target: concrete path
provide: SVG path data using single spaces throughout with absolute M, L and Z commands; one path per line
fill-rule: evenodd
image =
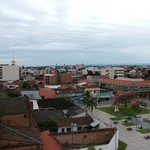
M 115 116 L 109 115 L 107 113 L 100 111 L 96 109 L 93 112 L 93 113 L 92 117 L 96 118 L 98 120 L 103 122 L 107 125 L 113 127 L 117 127 L 119 130 L 119 139 L 124 142 L 128 144 L 127 149 L 125 150 L 150 150 L 150 139 L 145 140 L 144 135 L 150 135 L 150 134 L 142 134 L 136 131 L 136 126 L 133 126 L 132 129 L 134 130 L 130 131 L 127 131 L 127 127 L 123 126 L 122 123 L 124 122 L 120 121 L 119 120 L 118 124 L 113 124 L 113 121 L 108 118 L 111 118 Z M 145 117 L 144 115 L 141 117 Z

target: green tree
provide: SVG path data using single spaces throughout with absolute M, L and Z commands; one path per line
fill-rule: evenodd
M 114 78 L 115 79 L 118 77 L 115 73 Z
M 134 99 L 135 101 L 135 99 L 137 95 L 136 94 L 138 93 L 130 91 L 125 91 L 127 92 L 118 92 L 114 98 L 114 102 L 113 100 L 114 105 L 116 105 L 123 104 L 125 108 L 126 113 L 127 111 L 127 107 Z
M 30 89 L 31 87 L 31 86 L 28 82 L 24 82 L 22 86 L 24 89 Z
M 87 107 L 85 108 L 91 112 L 92 115 L 92 113 L 94 108 L 96 108 L 97 104 L 96 100 L 94 99 L 90 91 L 86 91 L 84 94 L 84 105 Z
M 10 97 L 17 97 L 21 94 L 19 92 L 15 91 L 10 91 L 7 95 Z
M 57 126 L 57 123 L 53 121 L 43 121 L 45 122 L 40 122 L 38 125 L 41 131 L 47 130 L 52 131 L 56 130 Z

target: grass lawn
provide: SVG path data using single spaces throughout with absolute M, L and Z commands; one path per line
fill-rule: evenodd
M 119 140 L 118 150 L 126 150 L 127 144 Z
M 137 131 L 143 134 L 150 133 L 150 129 L 140 129 L 138 130 Z
M 144 122 L 149 123 L 150 123 L 150 120 L 143 120 Z
M 100 110 L 112 115 L 117 117 L 130 116 L 134 116 L 135 114 L 135 113 L 132 109 L 131 105 L 130 104 L 127 108 L 127 112 L 125 112 L 125 109 L 123 105 L 122 105 L 120 106 L 119 107 L 119 112 L 114 112 L 114 106 L 107 107 L 103 107 L 97 108 Z M 137 110 L 136 115 L 145 114 L 150 113 L 150 110 L 145 108 L 140 107 L 138 111 Z
M 127 126 L 135 126 L 137 124 L 130 122 L 125 122 L 127 123 L 123 123 L 122 125 Z

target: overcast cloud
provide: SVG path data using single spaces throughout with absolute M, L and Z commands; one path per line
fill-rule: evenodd
M 13 57 L 16 59 L 16 63 L 20 65 L 53 65 L 57 63 L 58 65 L 65 64 L 78 64 L 82 63 L 87 64 L 106 64 L 129 63 L 149 63 L 150 61 L 150 1 L 148 0 L 0 0 L 0 63 L 10 63 L 10 61 Z

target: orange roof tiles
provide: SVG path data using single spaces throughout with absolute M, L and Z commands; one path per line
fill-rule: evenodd
M 100 82 L 105 83 L 117 84 L 129 86 L 133 85 L 140 86 L 150 86 L 150 80 L 138 81 L 132 81 L 122 80 L 114 79 L 106 78 L 102 78 L 101 77 Z
M 61 147 L 52 135 L 50 135 L 48 130 L 46 131 L 41 132 L 41 135 L 40 136 L 43 141 L 44 144 L 43 145 L 42 150 L 62 150 Z
M 42 97 L 44 97 L 44 99 L 55 98 L 56 98 L 56 92 L 53 90 L 49 88 L 40 88 L 39 91 L 39 95 Z

